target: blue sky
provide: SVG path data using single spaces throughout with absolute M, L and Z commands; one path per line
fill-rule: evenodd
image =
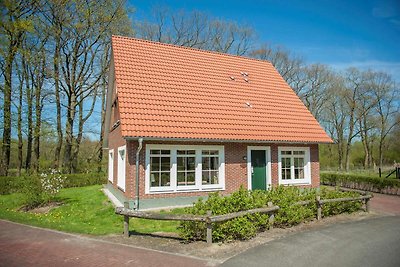
M 139 20 L 151 18 L 151 9 L 155 6 L 164 6 L 176 10 L 183 9 L 187 11 L 198 10 L 206 13 L 213 17 L 234 21 L 251 26 L 257 32 L 257 42 L 284 46 L 295 54 L 304 58 L 306 62 L 311 63 L 319 62 L 340 70 L 353 66 L 363 69 L 370 69 L 386 71 L 391 74 L 400 82 L 400 0 L 357 0 L 349 1 L 339 0 L 335 1 L 327 0 L 312 1 L 308 0 L 297 0 L 275 1 L 270 0 L 242 1 L 233 0 L 229 1 L 206 0 L 198 1 L 149 0 L 145 1 L 131 1 L 131 5 L 136 9 L 134 19 Z

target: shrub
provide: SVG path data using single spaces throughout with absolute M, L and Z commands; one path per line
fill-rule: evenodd
M 63 174 L 66 178 L 63 184 L 64 188 L 79 187 L 94 185 L 99 184 L 103 184 L 107 182 L 106 175 L 103 173 L 82 173 L 78 174 Z M 33 179 L 32 177 L 36 175 L 30 175 L 26 174 L 20 177 L 16 176 L 0 177 L 0 195 L 9 194 L 19 192 L 21 192 L 23 184 L 26 183 L 26 179 Z
M 238 191 L 233 193 L 229 196 L 223 197 L 218 193 L 211 193 L 205 202 L 202 198 L 191 207 L 186 209 L 186 213 L 198 215 L 206 215 L 209 209 L 213 215 L 219 215 L 246 210 L 258 208 L 265 206 L 271 201 L 275 205 L 281 207 L 275 215 L 275 226 L 282 227 L 289 227 L 314 218 L 317 210 L 315 200 L 317 193 L 317 189 L 301 189 L 297 187 L 286 187 L 280 186 L 268 191 L 254 190 L 256 191 L 248 191 L 241 187 Z M 245 240 L 254 237 L 257 232 L 267 229 L 269 226 L 269 215 L 256 213 L 244 216 L 227 221 L 213 224 L 213 241 Z M 205 240 L 206 227 L 205 223 L 187 221 L 180 224 L 179 228 L 181 237 L 187 240 Z M 362 206 L 360 201 L 342 202 L 325 204 L 323 210 L 323 215 L 328 216 L 346 212 L 352 212 L 357 210 Z M 350 192 L 344 192 L 322 189 L 319 193 L 322 199 L 347 197 L 360 195 L 358 193 Z M 309 205 L 295 205 L 296 201 L 313 200 Z
M 381 178 L 362 175 L 341 173 L 326 172 L 320 174 L 322 184 L 330 185 L 335 186 L 341 186 L 360 189 L 373 191 L 376 190 L 380 191 L 385 188 L 400 188 L 400 180 L 393 179 L 389 178 Z
M 65 176 L 62 176 L 60 172 L 51 168 L 47 173 L 43 173 L 39 176 L 23 176 L 20 180 L 21 192 L 23 193 L 24 201 L 24 208 L 27 210 L 43 205 L 56 200 L 56 196 L 62 187 L 65 180 Z
M 338 202 L 329 203 L 325 203 L 323 207 L 322 212 L 324 217 L 340 214 L 345 213 L 350 213 L 354 212 L 358 210 L 362 207 L 363 202 L 360 200 L 356 201 Z M 325 188 L 321 190 L 321 199 L 332 199 L 350 197 L 356 197 L 361 195 L 355 192 L 342 192 L 334 190 L 326 190 Z

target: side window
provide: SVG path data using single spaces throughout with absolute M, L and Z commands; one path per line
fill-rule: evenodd
M 279 147 L 279 179 L 281 184 L 311 184 L 310 156 L 310 152 L 308 147 L 300 148 L 302 147 Z
M 114 166 L 114 150 L 112 149 L 113 150 L 109 150 L 108 167 L 108 179 L 112 184 L 113 180 Z

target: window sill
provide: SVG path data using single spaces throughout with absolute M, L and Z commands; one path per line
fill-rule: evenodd
M 157 190 L 152 189 L 147 193 L 145 194 L 162 194 L 185 193 L 206 192 L 219 191 L 223 191 L 224 189 L 224 188 L 220 186 L 220 187 L 205 188 L 199 189 L 200 188 L 186 189 L 182 189 L 184 188 L 178 189 L 174 189 L 176 190 L 171 189 Z
M 282 185 L 311 185 L 311 181 L 310 180 L 306 180 L 302 179 L 304 180 L 279 180 L 279 184 Z

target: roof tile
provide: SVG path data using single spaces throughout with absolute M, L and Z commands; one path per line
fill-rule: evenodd
M 192 139 L 264 141 L 328 143 L 332 141 L 294 92 L 279 74 L 270 62 L 225 54 L 118 36 L 112 36 L 112 44 L 116 83 L 119 106 L 122 135 L 126 137 L 138 137 Z

